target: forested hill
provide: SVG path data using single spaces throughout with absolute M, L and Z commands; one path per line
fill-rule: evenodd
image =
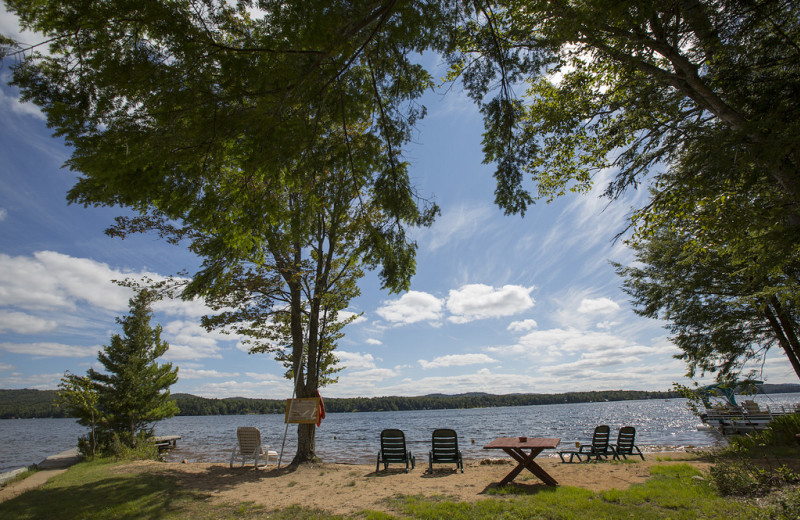
M 618 391 L 574 392 L 558 394 L 511 394 L 499 395 L 480 393 L 472 393 L 455 395 L 435 394 L 413 397 L 394 396 L 369 398 L 337 398 L 325 399 L 326 410 L 331 413 L 344 412 L 456 409 L 504 406 L 518 406 L 646 399 L 663 399 L 677 397 L 675 392 Z M 173 394 L 174 398 L 180 409 L 180 415 L 219 415 L 283 413 L 286 400 L 253 399 L 243 398 L 208 399 L 188 394 Z M 63 410 L 55 405 L 57 391 L 21 390 L 0 390 L 0 419 L 22 418 L 67 417 Z M 764 385 L 761 390 L 766 393 L 800 392 L 800 385 L 796 384 Z

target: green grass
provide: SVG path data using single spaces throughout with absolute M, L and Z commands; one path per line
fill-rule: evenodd
M 655 466 L 647 482 L 623 491 L 614 490 L 598 493 L 573 487 L 544 488 L 526 485 L 497 488 L 497 494 L 473 503 L 457 502 L 448 497 L 396 497 L 387 503 L 395 514 L 376 511 L 364 511 L 354 516 L 359 519 L 386 520 L 397 518 L 442 519 L 452 520 L 494 518 L 567 519 L 719 519 L 732 520 L 757 518 L 756 510 L 743 501 L 719 497 L 709 482 L 689 465 Z M 314 509 L 291 507 L 276 511 L 250 503 L 220 505 L 212 502 L 207 494 L 182 490 L 175 482 L 172 473 L 124 472 L 119 464 L 102 461 L 80 463 L 52 479 L 47 485 L 0 504 L 0 518 L 7 520 L 57 518 L 65 520 L 92 519 L 110 519 L 196 520 L 225 519 L 324 520 L 345 518 Z
M 459 520 L 487 518 L 515 518 L 561 520 L 590 518 L 595 519 L 668 519 L 672 520 L 717 519 L 753 519 L 756 509 L 740 501 L 717 496 L 709 482 L 704 479 L 697 470 L 686 464 L 671 466 L 657 466 L 652 469 L 651 478 L 644 484 L 633 486 L 627 490 L 614 490 L 598 493 L 574 487 L 564 486 L 552 489 L 540 488 L 532 492 L 530 488 L 517 488 L 513 485 L 497 489 L 502 499 L 480 501 L 475 503 L 457 503 L 418 497 L 405 497 L 401 504 L 402 511 L 413 518 Z M 521 492 L 516 497 L 515 490 Z

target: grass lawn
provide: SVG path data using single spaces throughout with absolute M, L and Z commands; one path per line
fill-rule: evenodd
M 744 501 L 719 497 L 709 482 L 688 464 L 654 467 L 648 482 L 623 491 L 615 490 L 597 493 L 567 486 L 530 493 L 509 486 L 497 492 L 496 496 L 473 503 L 455 502 L 444 497 L 436 499 L 404 496 L 397 496 L 386 505 L 393 512 L 364 511 L 353 517 L 375 520 L 397 518 L 443 519 L 449 520 L 495 518 L 558 519 L 723 519 L 728 520 L 751 519 L 757 516 L 757 509 Z M 292 507 L 276 511 L 246 503 L 236 504 L 219 504 L 203 494 L 181 490 L 169 476 L 161 474 L 122 472 L 120 464 L 102 461 L 77 464 L 66 472 L 53 478 L 47 485 L 0 504 L 0 518 L 5 520 L 58 518 L 63 520 L 80 519 L 184 519 L 191 520 L 214 519 L 322 519 L 345 518 L 323 512 Z

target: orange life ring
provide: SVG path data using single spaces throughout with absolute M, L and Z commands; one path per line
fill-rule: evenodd
M 324 402 L 321 396 L 319 391 L 317 390 L 316 394 L 318 399 L 319 407 L 318 420 L 317 424 L 318 428 L 321 424 L 321 422 L 326 416 L 326 414 Z

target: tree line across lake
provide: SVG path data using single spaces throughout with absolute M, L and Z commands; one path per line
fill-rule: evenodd
M 325 399 L 326 409 L 328 413 L 444 409 L 460 409 L 505 406 L 520 406 L 610 401 L 675 398 L 680 396 L 674 391 L 613 391 L 572 392 L 557 394 L 512 394 L 498 395 L 479 393 L 452 395 L 435 394 L 415 397 L 393 396 L 366 398 L 335 398 Z M 284 413 L 286 400 L 242 398 L 238 397 L 221 399 L 200 397 L 189 394 L 174 394 L 172 397 L 180 409 L 179 415 L 191 416 Z M 0 419 L 21 418 L 57 418 L 70 417 L 66 411 L 56 405 L 57 390 L 0 390 Z M 761 390 L 766 393 L 800 392 L 800 384 L 764 385 Z

